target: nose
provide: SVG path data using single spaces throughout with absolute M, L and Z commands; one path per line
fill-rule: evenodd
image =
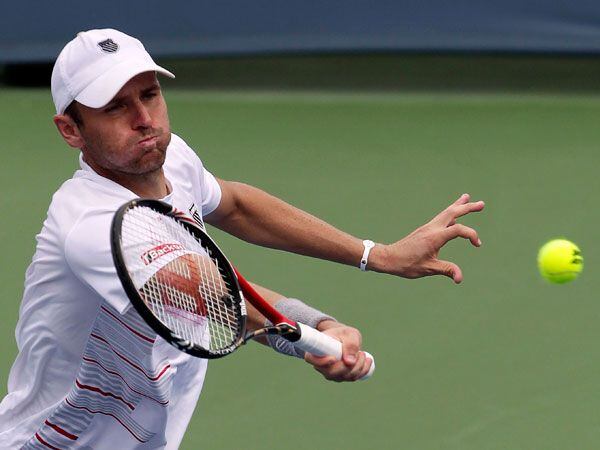
M 146 105 L 140 101 L 137 101 L 134 106 L 133 111 L 134 116 L 132 122 L 132 127 L 135 129 L 143 128 L 147 128 L 151 127 L 152 123 L 152 118 L 148 109 Z

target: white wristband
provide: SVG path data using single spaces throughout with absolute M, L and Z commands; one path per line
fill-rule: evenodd
M 369 240 L 363 240 L 364 250 L 360 263 L 359 268 L 362 272 L 367 270 L 368 259 L 371 249 L 375 247 L 375 243 L 373 241 Z

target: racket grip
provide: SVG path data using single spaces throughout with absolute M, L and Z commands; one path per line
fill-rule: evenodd
M 338 360 L 342 360 L 342 343 L 338 340 L 315 329 L 307 325 L 301 323 L 297 323 L 301 333 L 301 338 L 297 341 L 293 342 L 294 346 L 301 350 L 311 353 L 317 356 L 333 356 Z M 368 373 L 360 379 L 365 380 L 371 377 L 375 369 L 375 362 L 373 357 L 369 352 L 364 352 L 367 358 L 371 359 L 371 365 Z

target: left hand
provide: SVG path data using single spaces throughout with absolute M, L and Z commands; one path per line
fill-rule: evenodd
M 473 246 L 478 247 L 482 245 L 476 230 L 461 224 L 457 223 L 457 219 L 471 213 L 482 211 L 485 205 L 483 201 L 471 202 L 469 194 L 464 194 L 431 220 L 431 221 L 420 227 L 404 238 L 392 244 L 386 245 L 379 244 L 372 250 L 368 268 L 375 271 L 392 274 L 408 278 L 417 278 L 434 275 L 444 275 L 452 279 L 457 284 L 463 281 L 462 271 L 458 265 L 452 262 L 439 259 L 438 255 L 442 247 L 451 240 L 460 237 L 469 240 Z
M 341 323 L 330 320 L 325 320 L 318 324 L 317 329 L 342 342 L 342 360 L 337 360 L 332 356 L 316 356 L 307 352 L 304 359 L 309 363 L 328 380 L 339 382 L 360 380 L 369 371 L 372 361 L 366 357 L 364 352 L 360 351 L 362 337 L 360 333 L 357 329 L 347 326 Z

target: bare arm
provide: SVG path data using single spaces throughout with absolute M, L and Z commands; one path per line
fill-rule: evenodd
M 358 266 L 363 250 L 362 240 L 352 236 L 313 216 L 257 188 L 241 183 L 218 180 L 222 190 L 222 199 L 219 207 L 204 218 L 207 222 L 246 241 L 265 246 L 354 266 Z M 399 241 L 389 244 L 377 244 L 370 254 L 368 269 L 409 278 L 441 274 L 450 277 L 458 284 L 463 280 L 462 271 L 456 264 L 438 259 L 439 250 L 449 241 L 458 237 L 468 239 L 475 246 L 481 246 L 476 230 L 456 222 L 459 217 L 483 210 L 484 202 L 470 202 L 469 194 L 464 194 L 430 221 Z
M 320 219 L 289 204 L 257 188 L 242 183 L 218 180 L 222 191 L 222 198 L 219 207 L 205 218 L 206 222 L 246 241 L 259 245 L 351 265 L 357 265 L 362 254 L 362 241 L 346 233 L 339 230 Z

